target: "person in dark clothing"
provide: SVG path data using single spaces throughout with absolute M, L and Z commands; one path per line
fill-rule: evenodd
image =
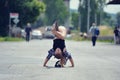
M 119 42 L 119 31 L 117 27 L 115 27 L 114 32 L 114 38 L 115 44 L 118 44 Z
M 59 26 L 57 31 L 56 27 L 55 29 L 55 24 L 53 24 L 53 27 L 52 32 L 56 37 L 53 41 L 53 45 L 52 50 L 51 48 L 48 52 L 48 54 L 44 62 L 43 66 L 46 67 L 46 65 L 50 58 L 53 56 L 58 59 L 61 59 L 59 60 L 60 62 L 60 66 L 63 67 L 64 67 L 64 63 L 65 64 L 67 59 L 69 59 L 70 63 L 71 63 L 71 67 L 74 67 L 74 63 L 72 58 L 70 54 L 70 53 L 67 52 L 65 44 L 65 40 L 66 32 L 67 32 L 65 27 L 63 26 Z M 56 65 L 58 62 L 57 60 Z
M 58 39 L 54 39 L 53 42 L 53 48 L 48 51 L 48 54 L 44 63 L 44 66 L 46 66 L 46 61 L 47 61 L 53 56 L 58 59 L 59 59 L 59 63 L 60 61 L 60 60 L 64 62 L 59 64 L 62 64 L 61 67 L 63 67 L 63 64 L 65 65 L 68 59 L 69 59 L 72 65 L 72 68 L 74 66 L 72 58 L 70 53 L 66 51 L 68 50 L 65 49 L 65 45 L 64 40 Z M 57 65 L 57 62 L 56 63 Z
M 27 23 L 27 25 L 25 29 L 26 35 L 26 41 L 30 41 L 30 36 L 32 31 L 30 23 Z
M 60 48 L 62 52 L 63 52 L 63 51 L 65 47 L 65 41 L 61 39 L 54 39 L 53 41 L 54 45 L 53 43 L 53 49 L 56 50 L 58 48 Z

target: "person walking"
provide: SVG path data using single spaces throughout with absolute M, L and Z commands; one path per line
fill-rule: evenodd
M 27 25 L 25 29 L 26 35 L 26 41 L 30 42 L 28 41 L 30 41 L 30 36 L 32 31 L 31 24 L 29 23 L 27 23 Z
M 96 41 L 98 37 L 99 33 L 100 35 L 99 27 L 98 29 L 95 23 L 92 23 L 92 26 L 90 28 L 89 32 L 90 32 L 92 36 L 91 41 L 92 41 L 92 45 L 95 46 L 96 45 Z
M 115 44 L 119 44 L 119 32 L 118 27 L 115 27 L 114 32 L 113 30 L 114 34 L 114 40 Z

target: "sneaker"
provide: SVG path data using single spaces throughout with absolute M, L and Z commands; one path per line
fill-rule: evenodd
M 57 61 L 55 64 L 55 67 L 61 67 L 60 62 L 61 61 Z

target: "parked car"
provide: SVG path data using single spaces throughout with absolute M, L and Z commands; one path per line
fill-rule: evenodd
M 53 39 L 55 37 L 53 33 L 51 31 L 51 27 L 47 27 L 45 30 L 44 34 L 43 32 L 43 37 L 49 39 Z
M 24 29 L 22 29 L 21 32 L 21 37 L 24 38 L 27 36 L 24 34 L 26 34 Z
M 42 33 L 40 30 L 33 30 L 31 34 L 31 39 L 42 39 L 43 38 Z

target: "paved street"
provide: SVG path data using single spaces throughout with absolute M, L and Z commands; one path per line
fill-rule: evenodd
M 45 58 L 46 57 L 48 53 L 47 52 L 52 46 L 52 41 L 53 40 L 49 39 L 41 40 L 32 40 L 29 42 L 24 41 L 20 42 L 0 42 L 0 80 L 120 80 L 120 45 L 115 45 L 111 43 L 103 43 L 97 42 L 97 45 L 94 47 L 91 46 L 91 42 L 82 42 L 70 41 L 66 41 L 66 45 L 68 50 L 71 54 L 74 60 L 75 66 L 76 67 L 72 68 L 68 67 L 70 66 L 69 60 L 65 68 L 54 68 L 54 65 L 57 60 L 53 57 L 52 57 L 48 63 L 49 68 L 46 68 L 42 66 Z

